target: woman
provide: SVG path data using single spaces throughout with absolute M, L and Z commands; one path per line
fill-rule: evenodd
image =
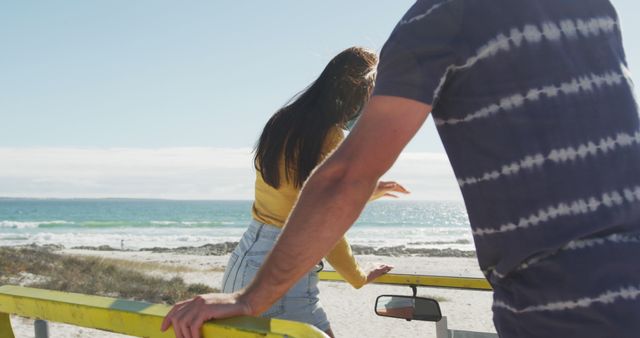
M 258 143 L 254 161 L 256 170 L 255 199 L 252 212 L 254 220 L 231 255 L 224 275 L 222 289 L 226 293 L 237 291 L 250 283 L 273 246 L 295 202 L 303 184 L 314 168 L 337 147 L 344 137 L 342 131 L 355 120 L 369 97 L 372 88 L 377 58 L 375 54 L 365 49 L 353 47 L 342 52 L 332 59 L 315 82 L 272 116 L 265 126 Z M 318 300 L 317 273 L 321 268 L 317 267 L 306 275 L 281 299 L 261 316 L 301 321 L 314 325 L 333 337 L 327 317 Z M 342 238 L 325 259 L 356 289 L 390 270 L 390 266 L 380 265 L 366 273 L 359 267 L 345 238 Z M 391 191 L 407 193 L 401 186 L 393 182 L 380 182 L 372 198 L 389 195 Z

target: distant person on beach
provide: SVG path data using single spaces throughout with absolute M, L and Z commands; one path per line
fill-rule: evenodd
M 375 91 L 354 129 L 336 151 L 309 177 L 274 249 L 249 287 L 234 294 L 212 294 L 183 305 L 170 313 L 167 320 L 177 325 L 199 326 L 204 319 L 261 314 L 273 304 L 331 248 L 353 224 L 378 182 L 431 112 L 463 194 L 475 242 L 479 264 L 494 290 L 493 319 L 500 337 L 539 337 L 624 338 L 639 337 L 640 328 L 640 209 L 640 120 L 622 43 L 619 17 L 608 0 L 569 1 L 565 0 L 426 0 L 416 2 L 399 22 L 381 52 Z
M 356 119 L 370 96 L 374 81 L 378 55 L 363 48 L 352 47 L 343 51 L 331 60 L 318 79 L 272 116 L 265 126 L 258 142 L 254 162 L 256 170 L 255 199 L 252 212 L 253 220 L 248 229 L 231 255 L 223 277 L 222 291 L 230 293 L 241 290 L 251 282 L 278 238 L 304 182 L 318 164 L 322 162 L 344 139 L 343 131 Z M 264 317 L 272 317 L 300 321 L 313 325 L 333 337 L 327 317 L 319 301 L 318 278 L 317 273 L 321 268 L 321 264 L 309 268 L 303 276 L 298 276 L 297 282 L 287 293 L 268 309 L 260 314 Z M 379 265 L 366 272 L 360 269 L 344 236 L 328 252 L 326 259 L 353 287 L 358 288 L 391 270 L 391 266 Z M 408 193 L 403 187 L 394 182 L 379 182 L 370 199 L 374 199 L 395 193 Z M 181 336 L 188 337 L 183 327 Z

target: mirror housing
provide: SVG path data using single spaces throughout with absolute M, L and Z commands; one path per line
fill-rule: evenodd
M 413 320 L 430 321 L 436 322 L 442 320 L 442 314 L 438 303 L 436 300 L 427 298 L 411 296 L 391 295 L 382 295 L 377 297 L 374 310 L 378 316 L 397 318 L 405 319 L 409 321 Z

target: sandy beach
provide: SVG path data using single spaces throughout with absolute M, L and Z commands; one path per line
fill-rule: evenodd
M 412 321 L 379 317 L 373 311 L 375 300 L 378 295 L 385 294 L 411 295 L 411 288 L 404 286 L 378 285 L 368 285 L 357 291 L 345 282 L 322 282 L 320 284 L 320 299 L 328 314 L 334 333 L 339 337 L 435 337 L 435 324 L 430 322 Z M 207 256 L 170 252 L 130 251 L 102 251 L 78 249 L 65 249 L 57 252 L 68 255 L 92 256 L 154 263 L 179 267 L 188 267 L 190 271 L 169 273 L 165 271 L 152 271 L 148 273 L 169 279 L 176 276 L 182 277 L 187 283 L 202 283 L 219 289 L 228 255 L 211 255 Z M 418 295 L 437 299 L 440 303 L 443 315 L 447 317 L 449 327 L 453 329 L 489 332 L 495 332 L 491 317 L 492 292 L 480 291 L 470 291 L 430 288 L 418 288 Z M 394 265 L 393 273 L 405 273 L 454 276 L 482 277 L 475 258 L 469 257 L 418 257 L 414 256 L 394 257 L 367 255 L 357 255 L 358 261 L 365 267 L 376 262 Z M 51 337 L 126 337 L 122 335 L 79 328 L 62 324 L 50 323 Z M 17 337 L 34 337 L 32 321 L 13 317 L 12 322 Z

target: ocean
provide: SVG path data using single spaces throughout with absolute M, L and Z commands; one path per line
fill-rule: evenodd
M 69 248 L 84 246 L 96 247 L 106 245 L 114 248 L 135 249 L 158 247 L 171 248 L 230 242 L 237 242 L 251 220 L 252 201 L 194 201 L 115 199 L 13 199 L 1 198 L 0 203 L 0 246 L 57 244 Z M 351 244 L 377 248 L 382 248 L 403 245 L 407 248 L 424 249 L 455 249 L 469 251 L 474 250 L 467 214 L 462 202 L 407 201 L 377 201 L 368 204 L 361 216 L 347 234 Z

